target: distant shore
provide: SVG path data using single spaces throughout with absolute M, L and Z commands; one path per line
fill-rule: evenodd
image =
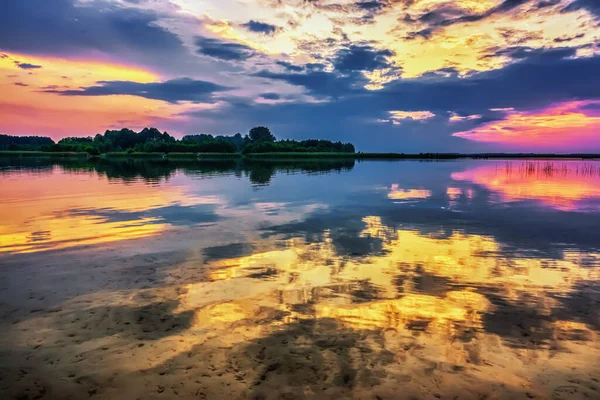
M 0 156 L 7 157 L 32 157 L 55 158 L 87 158 L 120 159 L 129 158 L 134 159 L 165 160 L 209 160 L 254 159 L 305 159 L 309 158 L 318 159 L 338 158 L 351 159 L 374 159 L 391 160 L 414 159 L 432 160 L 473 159 L 500 159 L 523 158 L 552 159 L 600 159 L 600 154 L 545 154 L 523 153 L 488 153 L 466 154 L 444 153 L 422 153 L 416 154 L 394 153 L 367 153 L 359 152 L 353 153 L 331 152 L 283 152 L 242 154 L 238 153 L 209 153 L 175 152 L 166 153 L 156 152 L 111 152 L 96 156 L 83 152 L 55 152 L 33 151 L 0 151 Z

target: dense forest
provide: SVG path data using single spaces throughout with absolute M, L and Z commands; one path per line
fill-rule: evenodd
M 129 129 L 113 130 L 108 130 L 103 134 L 98 134 L 94 137 L 70 137 L 61 139 L 56 143 L 50 138 L 34 136 L 16 136 L 0 135 L 0 150 L 62 152 L 86 152 L 92 155 L 98 155 L 113 152 L 159 152 L 163 153 L 176 152 L 211 153 L 238 153 L 249 154 L 253 153 L 292 152 L 335 152 L 354 153 L 355 149 L 352 144 L 325 140 L 277 140 L 268 127 L 253 127 L 245 137 L 238 133 L 232 136 L 215 136 L 208 134 L 187 135 L 179 140 L 173 137 L 166 132 L 161 133 L 157 128 L 144 128 L 140 133 Z
M 12 136 L 0 134 L 0 150 L 40 150 L 44 146 L 49 146 L 54 144 L 54 141 L 50 138 L 46 137 L 32 136 Z

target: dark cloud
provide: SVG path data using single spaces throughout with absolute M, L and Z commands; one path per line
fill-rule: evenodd
M 265 34 L 267 35 L 271 35 L 278 31 L 279 29 L 277 26 L 263 22 L 258 21 L 254 20 L 250 20 L 250 21 L 241 25 L 252 32 Z
M 363 104 L 368 103 L 377 109 L 392 110 L 419 111 L 427 110 L 438 113 L 449 111 L 463 112 L 467 115 L 478 114 L 492 108 L 520 107 L 524 109 L 548 105 L 552 102 L 575 100 L 596 99 L 600 98 L 600 81 L 594 78 L 600 67 L 600 57 L 578 58 L 570 58 L 576 50 L 567 48 L 536 50 L 525 48 L 515 48 L 507 50 L 511 57 L 520 60 L 501 69 L 472 74 L 468 77 L 459 77 L 456 73 L 427 74 L 419 78 L 398 80 L 387 85 L 384 89 L 377 91 L 368 91 L 361 87 L 366 81 L 360 79 L 358 74 L 346 76 L 335 72 L 278 73 L 263 71 L 256 75 L 266 78 L 281 80 L 293 85 L 302 86 L 311 92 L 326 96 L 338 97 L 359 96 Z
M 241 61 L 251 57 L 256 54 L 255 50 L 248 46 L 238 43 L 223 40 L 214 38 L 197 37 L 195 43 L 198 47 L 197 51 L 199 54 L 227 61 Z
M 582 110 L 589 111 L 595 113 L 600 113 L 600 103 L 590 103 L 592 104 L 587 104 L 581 107 Z
M 357 91 L 362 92 L 362 87 L 368 82 L 361 73 L 353 73 L 343 76 L 333 73 L 321 71 L 308 71 L 304 73 L 278 73 L 264 70 L 253 74 L 253 76 L 283 81 L 296 86 L 303 86 L 312 94 L 319 97 L 330 97 L 337 98 Z
M 501 4 L 488 10 L 483 13 L 477 14 L 469 14 L 459 15 L 464 12 L 455 8 L 442 5 L 420 17 L 419 21 L 427 23 L 428 27 L 417 32 L 413 32 L 406 37 L 409 39 L 416 38 L 418 35 L 427 39 L 431 37 L 436 30 L 441 28 L 460 23 L 477 22 L 488 18 L 496 14 L 507 13 L 524 4 L 532 0 L 504 0 Z
M 572 41 L 576 39 L 580 39 L 584 37 L 585 36 L 585 32 L 574 36 L 566 37 L 555 38 L 553 41 L 556 43 L 562 43 Z
M 430 24 L 431 23 L 435 24 L 440 23 L 451 18 L 456 18 L 461 16 L 464 14 L 462 10 L 454 7 L 448 6 L 442 6 L 433 11 L 429 11 L 418 18 L 418 21 Z
M 276 64 L 283 67 L 286 71 L 300 72 L 304 71 L 304 68 L 301 66 L 297 66 L 289 62 L 281 61 L 277 61 Z
M 23 83 L 19 82 L 15 82 L 14 84 L 13 82 L 13 85 L 23 87 L 27 87 L 30 85 Z
M 381 1 L 371 0 L 373 1 L 360 1 L 354 4 L 359 9 L 371 11 L 380 10 L 384 7 L 384 3 Z
M 537 8 L 540 9 L 557 5 L 558 4 L 562 1 L 560 0 L 545 0 L 543 1 L 539 1 L 537 5 Z
M 96 86 L 85 87 L 78 90 L 57 90 L 53 89 L 43 90 L 47 93 L 54 93 L 65 96 L 96 96 L 119 95 L 129 95 L 175 103 L 186 101 L 197 103 L 209 103 L 214 101 L 213 96 L 216 92 L 221 92 L 231 89 L 208 81 L 195 80 L 188 78 L 181 78 L 163 82 L 149 83 L 142 83 L 127 81 L 98 81 Z
M 275 93 L 264 93 L 259 96 L 262 98 L 268 100 L 278 100 L 282 97 L 279 94 Z
M 368 44 L 353 44 L 338 51 L 333 61 L 335 69 L 339 71 L 371 71 L 388 67 L 390 63 L 389 59 L 394 53 L 387 49 L 383 50 L 376 49 Z
M 547 49 L 541 48 L 535 48 L 524 46 L 517 46 L 499 50 L 491 54 L 486 55 L 482 58 L 505 56 L 518 60 L 529 58 L 533 58 L 539 62 L 547 61 L 549 62 L 575 56 L 577 49 L 575 48 L 567 48 L 567 47 Z
M 167 223 L 176 226 L 192 226 L 202 224 L 202 225 L 215 223 L 221 219 L 215 212 L 215 206 L 210 204 L 200 204 L 190 205 L 170 204 L 162 207 L 141 211 L 125 211 L 108 208 L 100 208 L 94 209 L 82 208 L 71 210 L 68 215 L 75 216 L 91 216 L 103 218 L 107 222 L 131 222 L 132 225 L 139 223 L 143 219 L 145 224 L 158 224 Z
M 546 106 L 553 102 L 575 100 L 596 99 L 600 98 L 600 82 L 592 78 L 600 66 L 600 57 L 594 57 L 578 59 L 566 58 L 573 53 L 571 49 L 554 49 L 529 55 L 525 58 L 502 69 L 478 73 L 466 78 L 401 80 L 387 86 L 377 96 L 388 97 L 386 103 L 397 104 L 399 109 L 441 111 L 445 110 L 464 111 L 468 114 L 477 114 L 488 109 L 512 107 L 526 109 Z
M 427 28 L 419 31 L 413 32 L 408 33 L 405 37 L 405 39 L 410 39 L 408 40 L 414 39 L 418 37 L 421 37 L 425 39 L 429 39 L 433 34 L 434 30 L 431 28 Z
M 157 24 L 160 16 L 152 11 L 123 7 L 115 3 L 104 0 L 95 0 L 81 4 L 71 0 L 20 0 L 3 2 L 0 18 L 0 48 L 6 51 L 22 52 L 39 54 L 68 55 L 95 50 L 112 55 L 119 54 L 146 60 L 158 56 L 165 57 L 184 50 L 180 38 Z
M 292 72 L 317 71 L 321 71 L 325 69 L 325 64 L 319 63 L 310 63 L 302 65 L 296 65 L 289 62 L 283 61 L 277 61 L 275 64 L 283 67 L 285 71 Z
M 297 65 L 284 61 L 277 61 L 276 64 L 284 68 L 284 73 L 265 70 L 252 74 L 258 77 L 284 81 L 293 85 L 305 87 L 310 93 L 316 96 L 330 96 L 335 98 L 361 90 L 369 82 L 361 72 L 393 67 L 389 59 L 395 53 L 386 49 L 380 50 L 367 43 L 359 43 L 357 44 L 342 44 L 335 54 L 331 61 L 335 72 L 326 72 L 324 63 L 312 63 L 301 65 Z M 341 45 L 331 38 L 330 42 L 334 45 Z
M 38 69 L 42 68 L 42 66 L 28 63 L 21 63 L 17 61 L 17 62 L 14 63 L 20 68 L 23 69 Z
M 569 12 L 578 10 L 585 9 L 594 15 L 595 17 L 600 18 L 600 1 L 596 0 L 575 0 L 562 10 L 565 12 Z
M 544 40 L 544 35 L 543 31 L 539 30 L 538 31 L 524 30 L 512 28 L 498 28 L 498 32 L 506 42 L 510 46 L 517 46 L 532 40 Z

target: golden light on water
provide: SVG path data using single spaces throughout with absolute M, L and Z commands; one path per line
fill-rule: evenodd
M 419 294 L 409 294 L 399 299 L 376 301 L 364 304 L 340 306 L 322 305 L 317 305 L 317 317 L 322 318 L 332 318 L 339 319 L 344 324 L 357 329 L 404 329 L 416 322 L 425 322 L 427 330 L 437 333 L 441 331 L 449 336 L 453 335 L 453 324 L 460 323 L 463 327 L 467 326 L 476 329 L 482 328 L 481 315 L 490 308 L 490 302 L 483 296 L 477 293 L 466 291 L 448 292 L 444 298 Z
M 208 284 L 190 285 L 182 300 L 186 308 L 210 304 L 210 293 L 224 301 L 223 292 L 229 293 L 230 299 L 258 299 L 262 302 L 279 299 L 279 303 L 270 305 L 287 311 L 289 303 L 316 302 L 316 315 L 320 318 L 335 318 L 358 329 L 389 328 L 399 324 L 408 325 L 412 321 L 427 320 L 432 329 L 460 322 L 474 328 L 480 327 L 480 313 L 493 311 L 493 306 L 478 290 L 489 288 L 499 290 L 503 297 L 518 304 L 533 293 L 541 297 L 551 287 L 554 293 L 568 294 L 578 282 L 599 279 L 598 271 L 581 267 L 581 255 L 573 251 L 564 252 L 562 258 L 512 258 L 503 255 L 501 245 L 491 237 L 458 232 L 423 234 L 416 231 L 391 229 L 382 224 L 380 218 L 373 216 L 364 218 L 365 227 L 359 236 L 365 239 L 380 239 L 384 242 L 380 254 L 350 259 L 337 255 L 332 239 L 327 233 L 322 243 L 307 243 L 300 239 L 289 240 L 285 249 L 256 253 L 246 257 L 222 260 L 208 265 L 211 279 L 220 289 L 212 293 Z M 240 319 L 239 312 L 218 312 L 212 307 L 211 315 L 219 321 Z M 361 285 L 374 292 L 365 294 L 367 300 L 355 304 L 352 294 Z M 436 290 L 436 278 L 446 288 L 440 296 L 429 295 L 428 290 Z M 433 280 L 421 288 L 415 281 L 424 275 Z M 230 304 L 221 310 L 239 310 L 239 307 Z M 546 297 L 546 307 L 551 307 L 556 301 Z M 271 295 L 280 291 L 282 297 Z M 330 293 L 324 297 L 316 293 Z
M 395 200 L 403 200 L 424 199 L 429 198 L 432 194 L 430 190 L 420 189 L 404 189 L 400 188 L 398 184 L 393 184 L 390 189 L 388 194 L 388 198 Z
M 4 177 L 1 185 L 10 185 L 11 190 L 2 193 L 1 198 L 4 205 L 0 210 L 0 252 L 22 253 L 61 249 L 69 247 L 95 245 L 153 236 L 171 227 L 168 223 L 156 216 L 148 216 L 143 213 L 172 205 L 187 206 L 201 204 L 218 204 L 218 199 L 211 197 L 201 197 L 188 194 L 183 187 L 177 186 L 164 187 L 158 190 L 141 182 L 133 182 L 128 186 L 111 184 L 107 178 L 98 175 L 62 172 L 32 176 L 26 181 Z M 18 210 L 12 207 L 18 205 Z
M 28 222 L 41 227 L 42 231 L 13 233 L 7 233 L 0 231 L 0 252 L 19 253 L 37 252 L 47 250 L 56 250 L 69 247 L 97 245 L 131 239 L 137 239 L 155 235 L 168 227 L 168 225 L 160 222 L 158 218 L 141 218 L 134 221 L 112 222 L 100 217 L 88 217 L 70 216 L 65 218 L 44 217 Z

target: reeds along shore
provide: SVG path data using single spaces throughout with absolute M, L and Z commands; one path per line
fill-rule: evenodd
M 571 175 L 589 177 L 596 176 L 600 176 L 600 166 L 592 162 L 580 164 L 570 165 L 567 163 L 547 160 L 541 161 L 528 161 L 517 163 L 507 160 L 503 168 L 505 173 L 509 175 L 518 174 L 522 176 L 534 177 L 541 177 L 566 176 Z

